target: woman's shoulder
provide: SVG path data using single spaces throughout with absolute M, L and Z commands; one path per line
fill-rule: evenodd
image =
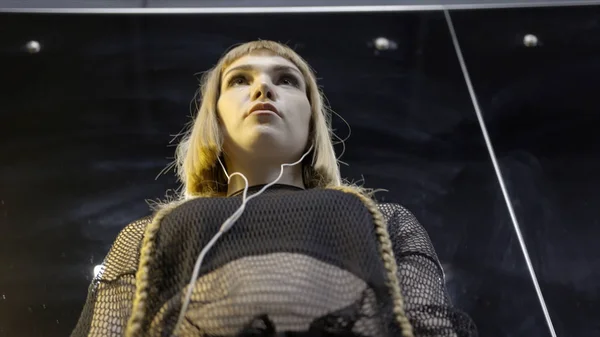
M 378 207 L 388 222 L 388 229 L 394 248 L 398 253 L 402 253 L 410 251 L 417 252 L 433 257 L 437 262 L 437 257 L 427 230 L 421 224 L 412 212 L 402 205 L 394 203 L 379 203 Z
M 378 203 L 378 208 L 384 217 L 388 222 L 389 231 L 414 232 L 421 232 L 425 233 L 425 229 L 421 225 L 416 217 L 409 209 L 402 205 L 397 203 Z
M 379 210 L 388 222 L 389 231 L 415 232 L 413 231 L 421 232 L 425 232 L 425 230 L 421 225 L 413 213 L 409 209 L 402 205 L 397 203 L 378 203 L 377 205 Z
M 113 248 L 122 246 L 126 247 L 130 250 L 134 247 L 140 246 L 143 239 L 146 228 L 151 222 L 153 217 L 152 215 L 147 215 L 132 222 L 127 225 L 121 230 L 113 244 Z
M 148 215 L 131 222 L 122 229 L 118 236 L 117 240 L 122 239 L 122 240 L 135 239 L 141 239 L 148 224 L 152 221 L 153 215 Z
M 102 278 L 106 280 L 119 277 L 124 274 L 130 273 L 134 273 L 137 269 L 139 261 L 141 247 L 143 240 L 146 228 L 152 220 L 152 216 L 149 215 L 138 219 L 130 223 L 121 230 L 111 247 L 104 261 L 102 271 Z
M 407 218 L 414 217 L 413 213 L 411 212 L 405 207 L 400 204 L 396 203 L 381 203 L 381 202 L 377 204 L 378 208 L 383 215 L 387 218 L 399 217 L 403 217 Z

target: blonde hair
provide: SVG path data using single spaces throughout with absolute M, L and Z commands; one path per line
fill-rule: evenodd
M 227 179 L 218 165 L 218 159 L 222 152 L 224 136 L 218 121 L 217 112 L 217 103 L 220 93 L 221 77 L 224 70 L 239 58 L 257 51 L 266 51 L 291 61 L 301 72 L 306 83 L 306 92 L 311 108 L 311 115 L 309 131 L 309 143 L 313 145 L 312 157 L 308 155 L 303 163 L 303 177 L 306 188 L 323 187 L 334 187 L 343 185 L 337 160 L 332 143 L 331 115 L 324 103 L 324 96 L 318 87 L 314 72 L 305 60 L 288 46 L 273 41 L 259 40 L 239 45 L 227 52 L 216 65 L 202 76 L 200 89 L 201 97 L 201 105 L 194 120 L 178 145 L 175 158 L 176 172 L 182 185 L 181 193 L 183 198 L 198 197 L 225 196 L 227 189 Z
M 277 42 L 260 40 L 239 45 L 225 54 L 216 65 L 202 77 L 200 90 L 202 101 L 199 111 L 177 147 L 175 165 L 183 190 L 176 200 L 158 205 L 156 214 L 146 229 L 140 255 L 140 266 L 136 274 L 136 293 L 131 314 L 126 329 L 126 336 L 140 336 L 144 333 L 142 324 L 147 317 L 147 299 L 151 290 L 148 275 L 156 250 L 154 242 L 163 218 L 187 199 L 198 197 L 225 196 L 227 188 L 227 179 L 218 166 L 217 159 L 221 156 L 223 143 L 223 134 L 217 118 L 217 101 L 219 97 L 222 72 L 236 60 L 255 51 L 266 51 L 285 58 L 295 64 L 303 75 L 306 83 L 306 93 L 311 106 L 311 117 L 309 129 L 309 145 L 313 145 L 312 158 L 308 157 L 303 164 L 304 182 L 307 188 L 323 187 L 354 194 L 361 200 L 372 214 L 381 256 L 387 273 L 387 283 L 393 302 L 393 310 L 395 318 L 401 329 L 403 337 L 414 337 L 412 328 L 404 310 L 404 303 L 398 279 L 396 263 L 386 221 L 374 201 L 370 198 L 375 191 L 342 181 L 332 142 L 331 116 L 324 102 L 324 97 L 317 85 L 315 74 L 306 61 L 290 48 Z

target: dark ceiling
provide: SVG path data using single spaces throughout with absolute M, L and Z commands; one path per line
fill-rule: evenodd
M 390 190 L 378 194 L 378 200 L 402 203 L 415 213 L 430 234 L 448 276 L 448 287 L 456 305 L 473 317 L 482 336 L 551 336 L 549 331 L 466 86 L 442 11 L 413 12 L 313 14 L 165 15 L 0 14 L 0 62 L 3 66 L 0 87 L 0 336 L 65 336 L 72 330 L 82 308 L 94 266 L 100 264 L 115 237 L 128 222 L 150 213 L 145 199 L 158 199 L 177 186 L 172 172 L 156 177 L 172 158 L 174 148 L 168 144 L 189 119 L 200 72 L 208 70 L 231 45 L 260 38 L 285 42 L 303 56 L 315 69 L 332 109 L 347 121 L 352 131 L 342 158 L 342 174 L 351 181 L 364 180 L 365 186 Z M 600 171 L 599 148 L 600 6 L 451 11 L 456 31 L 523 236 L 553 324 L 558 336 L 599 336 L 600 297 L 597 286 L 600 275 L 600 259 L 597 248 Z M 371 42 L 381 36 L 396 42 L 398 49 L 377 51 Z M 350 130 L 339 116 L 333 119 L 337 135 L 345 139 Z M 30 54 L 22 47 L 30 40 L 40 41 L 41 52 Z M 523 36 L 534 33 L 539 39 L 538 47 L 523 46 Z

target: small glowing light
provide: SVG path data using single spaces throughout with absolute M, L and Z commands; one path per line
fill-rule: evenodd
M 397 49 L 397 45 L 396 42 L 384 37 L 377 37 L 373 42 L 376 49 L 380 51 Z
M 97 277 L 100 272 L 102 271 L 103 267 L 102 265 L 96 265 L 93 270 L 94 276 L 95 277 Z
M 41 50 L 41 46 L 39 42 L 34 40 L 27 42 L 26 46 L 25 46 L 27 51 L 32 54 L 37 53 Z
M 390 43 L 388 39 L 383 37 L 377 37 L 379 38 L 375 39 L 375 45 L 378 50 L 385 50 L 389 49 Z
M 534 47 L 538 45 L 539 44 L 539 40 L 538 37 L 532 34 L 528 34 L 524 36 L 523 40 L 523 44 L 528 47 Z

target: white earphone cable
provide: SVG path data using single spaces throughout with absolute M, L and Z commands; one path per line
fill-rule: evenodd
M 304 159 L 312 150 L 313 146 L 311 146 L 303 156 L 297 161 L 291 164 L 287 163 L 282 164 L 280 172 L 277 178 L 263 187 L 262 189 L 248 197 L 247 196 L 249 185 L 247 178 L 241 173 L 235 172 L 230 175 L 229 176 L 220 158 L 218 160 L 229 182 L 233 176 L 238 175 L 244 179 L 245 185 L 242 198 L 242 203 L 240 207 L 222 224 L 220 229 L 202 250 L 199 255 L 193 270 L 191 279 L 188 285 L 188 287 L 177 322 L 172 333 L 175 335 L 181 325 L 190 302 L 192 293 L 194 288 L 194 284 L 199 274 L 202 263 L 209 250 L 213 247 L 217 240 L 227 231 L 228 231 L 241 216 L 245 209 L 247 202 L 261 194 L 268 188 L 277 183 L 283 175 L 284 167 L 293 166 L 301 163 Z

